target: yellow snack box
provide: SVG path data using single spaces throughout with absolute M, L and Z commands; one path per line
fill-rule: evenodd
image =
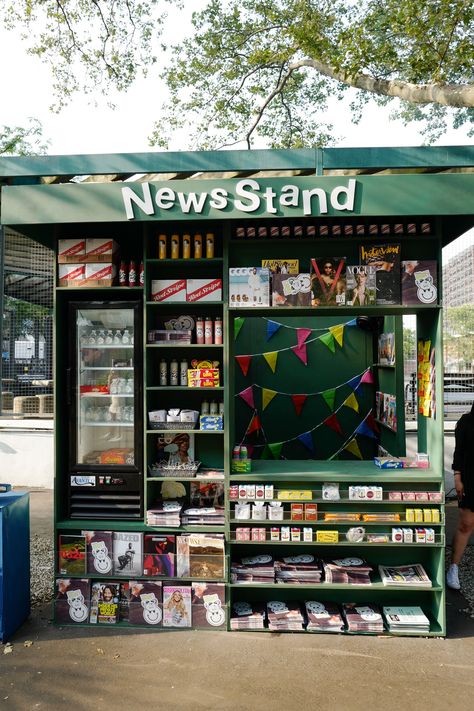
M 423 510 L 421 509 L 416 509 L 415 507 L 414 512 L 414 521 L 417 522 L 423 522 Z
M 339 543 L 339 532 L 336 530 L 323 530 L 325 531 L 317 530 L 316 533 L 316 542 L 321 543 Z
M 312 490 L 278 490 L 278 500 L 312 500 Z
M 414 522 L 415 520 L 415 513 L 414 509 L 410 508 L 407 508 L 405 514 L 406 512 L 406 521 L 410 522 Z
M 423 510 L 423 518 L 425 523 L 431 523 L 432 521 L 432 509 L 426 508 L 424 509 Z
M 434 523 L 440 523 L 441 520 L 440 513 L 439 509 L 431 509 L 431 522 Z

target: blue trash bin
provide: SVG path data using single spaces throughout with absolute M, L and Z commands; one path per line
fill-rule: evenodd
M 21 492 L 7 491 L 0 494 L 0 640 L 4 643 L 10 639 L 15 632 L 27 618 L 30 612 L 30 556 L 29 513 L 29 493 Z

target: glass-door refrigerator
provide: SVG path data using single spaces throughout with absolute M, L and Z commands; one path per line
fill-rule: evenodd
M 138 519 L 143 517 L 143 501 L 142 364 L 141 304 L 137 301 L 115 302 L 72 302 L 69 306 L 69 322 L 72 326 L 68 375 L 68 398 L 71 412 L 69 432 L 69 517 L 80 519 Z

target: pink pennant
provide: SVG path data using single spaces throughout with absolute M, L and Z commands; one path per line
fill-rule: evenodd
M 302 345 L 308 336 L 311 335 L 312 331 L 311 329 L 303 328 L 297 328 L 297 334 L 298 346 L 300 349 Z
M 249 407 L 253 410 L 255 410 L 254 398 L 253 391 L 253 386 L 249 386 L 249 387 L 239 393 L 240 396 Z
M 235 356 L 236 359 L 239 364 L 240 367 L 244 376 L 246 376 L 248 372 L 250 364 L 251 358 L 251 356 L 247 355 L 243 355 L 239 356 Z
M 365 371 L 365 372 L 362 376 L 360 383 L 374 384 L 374 378 L 372 373 L 370 369 L 369 369 Z
M 343 437 L 343 433 L 340 425 L 335 414 L 331 415 L 331 416 L 324 420 L 324 423 L 333 429 L 339 434 Z
M 297 356 L 305 365 L 306 367 L 307 363 L 307 348 L 305 342 L 300 345 L 291 347 L 293 351 Z
M 299 416 L 301 413 L 304 404 L 307 398 L 307 395 L 303 394 L 301 395 L 293 395 L 291 396 L 293 403 L 295 407 L 296 413 Z

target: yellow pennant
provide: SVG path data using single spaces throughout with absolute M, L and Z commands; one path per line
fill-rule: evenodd
M 269 405 L 273 398 L 277 395 L 276 391 L 265 388 L 263 388 L 262 391 L 262 405 L 263 411 Z
M 278 352 L 269 352 L 267 353 L 263 353 L 263 355 L 271 369 L 274 374 L 275 372 L 278 354 Z
M 356 398 L 354 393 L 351 393 L 346 399 L 343 404 L 353 409 L 357 412 L 359 412 L 359 404 Z
M 357 458 L 362 459 L 362 455 L 360 451 L 359 447 L 355 438 L 353 438 L 349 442 L 344 449 L 350 452 L 356 456 Z
M 340 325 L 329 327 L 329 330 L 341 348 L 343 346 L 343 342 L 344 324 Z

